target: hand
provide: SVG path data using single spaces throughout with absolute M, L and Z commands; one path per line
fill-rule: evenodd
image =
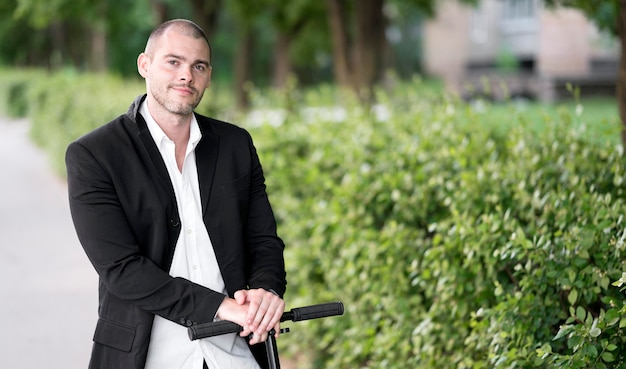
M 270 330 L 274 329 L 276 333 L 275 337 L 279 337 L 280 327 L 280 319 L 284 311 L 285 303 L 281 298 L 269 291 L 262 289 L 257 289 L 253 290 L 242 290 L 238 291 L 234 294 L 235 299 L 226 297 L 223 301 L 218 310 L 216 315 L 219 319 L 231 321 L 243 327 L 240 336 L 245 337 L 253 334 L 249 344 L 255 344 L 266 341 Z
M 252 333 L 249 329 L 246 320 L 249 304 L 239 304 L 234 298 L 225 297 L 217 311 L 216 316 L 219 320 L 230 321 L 235 323 L 241 326 L 244 330 L 239 334 L 244 338 Z
M 275 329 L 275 337 L 279 337 L 280 327 L 280 319 L 284 311 L 285 305 L 284 301 L 277 295 L 264 289 L 254 289 L 252 290 L 241 290 L 236 292 L 234 296 L 237 303 L 242 306 L 248 305 L 248 308 L 245 320 L 246 326 L 253 334 L 250 344 L 255 344 L 267 340 L 268 332 Z

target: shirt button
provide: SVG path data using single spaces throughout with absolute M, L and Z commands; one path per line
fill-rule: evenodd
M 198 267 L 197 265 L 193 265 L 192 267 L 195 271 Z
M 188 233 L 186 234 L 191 234 L 192 232 L 191 228 L 190 230 L 189 228 L 186 232 Z

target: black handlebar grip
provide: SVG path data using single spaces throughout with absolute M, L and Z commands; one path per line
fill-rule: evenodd
M 236 323 L 229 321 L 216 321 L 218 322 L 213 322 L 195 325 L 188 328 L 188 333 L 189 337 L 192 341 L 197 339 L 221 335 L 231 333 L 240 332 L 244 329 Z
M 340 315 L 344 314 L 344 305 L 340 302 L 327 303 L 291 309 L 290 311 L 283 313 L 280 321 L 283 322 L 290 320 L 295 322 Z M 244 329 L 237 324 L 229 321 L 219 321 L 215 322 L 205 323 L 188 327 L 188 333 L 190 340 L 194 340 L 209 337 L 231 333 L 240 332 Z
M 332 303 L 327 303 L 310 306 L 295 308 L 290 311 L 294 316 L 288 318 L 294 322 L 298 321 L 314 319 L 332 316 L 341 315 L 344 313 L 344 305 L 340 302 L 330 302 Z

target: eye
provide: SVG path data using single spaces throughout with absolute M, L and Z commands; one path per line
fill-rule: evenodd
M 201 72 L 204 72 L 206 70 L 206 66 L 202 64 L 197 64 L 196 66 L 195 64 L 195 69 Z
M 179 64 L 177 60 L 173 59 L 171 59 L 167 61 L 168 64 L 174 66 Z

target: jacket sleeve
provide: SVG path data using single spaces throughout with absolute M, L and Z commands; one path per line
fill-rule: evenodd
M 109 293 L 144 310 L 161 316 L 176 323 L 187 326 L 212 320 L 225 296 L 221 294 L 182 278 L 174 278 L 147 257 L 140 244 L 127 214 L 116 190 L 113 172 L 102 156 L 79 142 L 75 142 L 69 145 L 66 154 L 66 163 L 70 208 L 77 235 L 90 261 L 99 275 L 101 283 Z M 163 245 L 162 249 L 166 250 L 169 246 Z M 159 241 L 168 242 L 167 238 Z
M 250 152 L 252 159 L 251 164 L 250 201 L 248 212 L 248 218 L 245 224 L 245 229 L 248 257 L 250 264 L 249 279 L 248 283 L 250 288 L 264 288 L 275 292 L 282 297 L 286 289 L 286 276 L 283 252 L 285 243 L 277 236 L 277 227 L 274 215 L 267 195 L 264 175 L 260 161 L 250 136 L 248 134 Z

